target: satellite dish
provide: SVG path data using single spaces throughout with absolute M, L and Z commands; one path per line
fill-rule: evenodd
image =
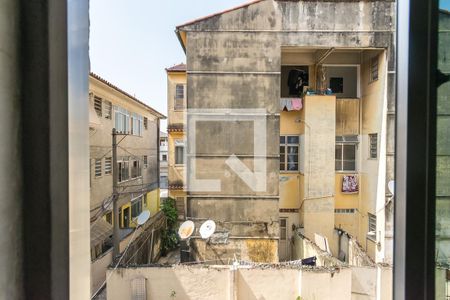
M 396 181 L 392 180 L 388 182 L 388 189 L 391 194 L 394 195 L 395 189 L 395 182 Z
M 195 228 L 195 223 L 189 220 L 187 221 L 185 221 L 180 227 L 178 231 L 178 234 L 182 240 L 189 238 L 193 233 Z
M 146 210 L 144 210 L 137 218 L 137 222 L 138 226 L 140 226 L 146 223 L 150 217 L 150 211 Z
M 215 222 L 212 220 L 206 220 L 201 226 L 199 231 L 202 238 L 202 239 L 206 239 L 208 238 L 215 232 L 216 226 Z

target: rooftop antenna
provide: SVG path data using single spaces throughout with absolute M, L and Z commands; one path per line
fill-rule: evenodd
M 142 226 L 144 224 L 149 220 L 150 216 L 150 211 L 146 210 L 144 210 L 137 218 L 137 224 L 138 226 Z
M 190 261 L 190 238 L 193 233 L 195 229 L 195 225 L 193 221 L 189 220 L 187 220 L 179 227 L 178 234 L 181 240 L 180 251 L 180 259 L 181 263 L 188 262 Z
M 215 232 L 216 226 L 215 222 L 212 220 L 206 220 L 201 226 L 199 230 L 202 239 L 207 239 Z

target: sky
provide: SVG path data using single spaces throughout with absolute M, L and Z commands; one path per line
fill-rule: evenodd
M 160 1 L 138 0 L 90 0 L 90 49 L 91 71 L 131 94 L 165 115 L 167 115 L 167 88 L 165 68 L 185 61 L 185 54 L 174 32 L 176 26 L 191 20 L 230 8 L 248 2 L 248 0 L 164 0 Z M 161 131 L 166 131 L 166 122 L 161 122 Z
M 439 4 L 440 8 L 445 9 L 450 11 L 450 0 L 440 0 Z

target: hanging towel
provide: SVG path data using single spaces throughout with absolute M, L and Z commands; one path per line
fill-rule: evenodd
M 287 100 L 286 98 L 281 98 L 280 101 L 280 111 L 282 111 L 286 108 Z
M 357 176 L 355 175 L 345 175 L 344 177 L 343 175 L 342 188 L 342 192 L 345 193 L 358 193 L 359 189 L 358 187 L 358 183 Z
M 292 111 L 292 99 L 288 98 L 286 100 L 286 107 L 287 111 Z
M 292 100 L 292 108 L 293 110 L 297 110 L 297 111 L 302 109 L 302 99 L 300 98 L 295 98 L 293 99 Z

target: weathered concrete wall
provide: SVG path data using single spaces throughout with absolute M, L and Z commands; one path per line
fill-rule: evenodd
M 135 156 L 141 158 L 141 164 L 142 178 L 133 179 L 122 184 L 122 186 L 131 185 L 156 183 L 159 176 L 157 151 L 159 146 L 159 142 L 157 138 L 158 131 L 157 124 L 157 118 L 153 115 L 143 106 L 137 103 L 133 100 L 91 76 L 90 79 L 90 93 L 103 99 L 103 101 L 110 101 L 114 107 L 115 104 L 133 113 L 137 113 L 148 119 L 148 129 L 143 128 L 142 136 L 135 136 L 131 135 L 124 138 L 117 151 L 119 158 L 128 156 L 131 160 Z M 114 108 L 112 108 L 112 115 L 110 119 L 105 118 L 105 115 L 97 117 L 100 124 L 95 126 L 90 131 L 90 161 L 91 187 L 90 191 L 91 209 L 98 208 L 101 203 L 112 194 L 112 174 L 105 174 L 105 157 L 112 157 L 111 148 L 112 150 L 112 130 L 115 126 Z M 98 177 L 95 176 L 95 159 L 102 159 L 102 176 Z M 144 169 L 142 158 L 146 154 L 148 166 Z M 121 200 L 120 206 L 131 200 L 129 195 L 126 200 Z M 91 97 L 89 105 L 93 107 L 93 97 Z M 94 210 L 90 213 L 94 214 L 98 211 Z M 119 142 L 122 137 L 118 137 Z
M 304 219 L 305 236 L 314 241 L 314 234 L 316 233 L 328 238 L 330 245 L 336 245 L 333 243 L 334 223 L 334 203 L 335 181 L 334 177 L 335 171 L 334 155 L 335 151 L 336 100 L 335 96 L 306 96 L 304 100 L 304 121 L 307 127 L 305 137 L 305 162 L 308 162 L 305 171 L 305 199 L 301 213 Z M 332 247 L 332 252 L 335 253 L 336 249 Z
M 188 108 L 266 108 L 268 115 L 267 119 L 276 134 L 269 134 L 266 161 L 268 165 L 278 165 L 278 158 L 269 156 L 278 154 L 278 150 L 270 151 L 279 144 L 279 124 L 278 105 L 280 94 L 280 68 L 282 60 L 282 49 L 290 46 L 297 47 L 389 47 L 392 41 L 395 3 L 389 1 L 357 2 L 333 2 L 307 1 L 291 2 L 264 1 L 177 28 L 186 36 L 188 99 Z M 299 218 L 311 228 L 305 230 L 310 237 L 315 231 L 329 237 L 334 226 L 334 205 L 332 196 L 334 192 L 334 161 L 324 167 L 333 168 L 330 184 L 324 189 L 318 186 L 320 193 L 310 190 L 308 196 L 324 196 L 324 191 L 329 192 L 324 199 L 304 202 L 304 210 L 310 212 Z M 211 178 L 220 178 L 228 182 L 223 185 L 223 194 L 217 194 L 210 198 L 212 204 L 224 200 L 222 196 L 230 194 L 248 197 L 249 192 L 244 182 L 233 179 L 233 175 L 228 178 L 215 167 L 223 166 L 224 159 L 211 149 L 209 158 L 198 166 L 199 173 L 209 174 Z M 221 138 L 229 143 L 218 148 L 225 150 L 221 155 L 231 152 L 242 153 L 244 149 L 251 149 L 251 139 L 226 139 L 226 135 Z M 196 135 L 204 137 L 203 149 L 209 149 L 211 145 L 218 146 L 214 137 L 220 138 L 217 131 L 205 126 L 197 129 Z M 279 174 L 277 166 L 274 170 L 267 169 L 267 181 L 270 188 L 264 195 L 269 195 L 275 198 L 279 197 L 278 184 Z M 278 219 L 278 207 L 271 204 L 271 210 L 260 216 L 261 220 L 271 222 Z M 188 205 L 195 213 L 199 214 L 204 204 L 196 206 L 198 193 L 191 193 L 188 200 Z M 237 131 L 230 131 L 230 136 L 242 136 L 253 137 L 253 130 L 249 127 L 244 127 Z M 223 209 L 218 209 L 210 213 L 207 218 L 224 219 Z M 238 206 L 239 199 L 224 198 L 231 207 Z M 322 181 L 322 173 L 308 181 L 318 184 Z M 261 201 L 261 193 L 252 193 L 254 202 Z M 334 152 L 334 123 L 331 142 L 329 149 Z M 276 231 L 277 223 L 273 222 L 268 231 Z M 244 213 L 236 216 L 233 221 L 243 220 Z M 249 209 L 259 209 L 259 206 L 249 203 Z M 315 227 L 315 224 L 323 224 L 323 228 Z M 267 210 L 269 206 L 263 206 L 262 210 Z M 219 128 L 227 127 L 224 122 Z M 266 235 L 267 231 L 259 234 Z
M 140 277 L 145 277 L 146 283 L 147 299 L 191 299 L 199 300 L 208 299 L 221 300 L 235 299 L 244 300 L 265 299 L 269 300 L 288 299 L 295 299 L 299 296 L 306 300 L 321 299 L 333 299 L 342 300 L 351 299 L 351 270 L 346 268 L 330 271 L 322 269 L 310 270 L 305 270 L 279 266 L 259 268 L 238 267 L 236 271 L 231 270 L 230 266 L 193 266 L 187 267 L 181 266 L 163 268 L 153 267 L 130 268 L 124 269 L 120 268 L 114 271 L 109 269 L 108 273 L 107 294 L 109 300 L 131 300 L 131 280 Z
M 91 295 L 93 295 L 96 291 L 100 289 L 106 279 L 106 272 L 108 268 L 112 261 L 112 249 L 111 249 L 105 253 L 94 261 L 91 262 Z

